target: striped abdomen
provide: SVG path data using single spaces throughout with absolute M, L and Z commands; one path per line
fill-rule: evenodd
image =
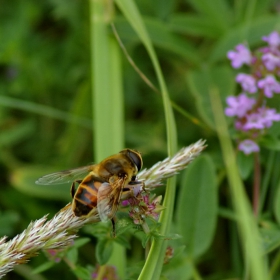
M 93 209 L 97 207 L 97 195 L 99 187 L 101 186 L 103 182 L 98 181 L 90 176 L 89 180 L 84 179 L 80 184 L 74 196 L 72 206 L 73 211 L 76 216 L 84 216 L 88 215 L 91 211 Z

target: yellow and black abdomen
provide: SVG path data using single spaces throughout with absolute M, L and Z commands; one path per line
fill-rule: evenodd
M 104 182 L 102 182 L 96 178 L 95 178 L 90 175 L 88 175 L 80 184 L 74 196 L 72 206 L 73 211 L 76 216 L 85 216 L 89 214 L 93 208 L 96 208 L 97 204 L 97 196 L 98 190 L 101 185 Z

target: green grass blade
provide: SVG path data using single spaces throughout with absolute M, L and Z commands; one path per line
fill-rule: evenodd
M 92 97 L 94 142 L 94 159 L 96 163 L 108 156 L 116 153 L 123 149 L 124 143 L 123 98 L 121 61 L 117 43 L 111 38 L 108 29 L 109 23 L 111 16 L 111 7 L 106 5 L 105 1 L 99 0 L 90 0 L 90 7 L 91 29 L 92 78 Z M 113 243 L 113 251 L 109 261 L 110 264 L 116 266 L 120 277 L 124 279 L 124 273 L 126 265 L 125 251 L 124 247 L 116 245 Z
M 121 68 L 118 50 L 114 41 L 110 38 L 108 29 L 109 23 L 108 18 L 110 18 L 110 10 L 104 3 L 104 1 L 95 1 L 91 0 L 91 40 L 92 62 L 92 83 L 93 117 L 94 121 L 93 125 L 94 133 L 94 147 L 95 161 L 99 161 L 110 155 L 119 151 L 123 146 L 123 98 L 121 84 L 122 79 L 121 74 Z
M 133 28 L 146 48 L 150 57 L 156 73 L 162 95 L 165 115 L 166 126 L 167 132 L 168 154 L 171 155 L 175 153 L 177 149 L 177 135 L 175 122 L 173 113 L 169 99 L 168 92 L 157 57 L 147 32 L 140 14 L 133 0 L 115 0 L 118 6 Z M 152 242 L 150 251 L 143 269 L 138 279 L 146 279 L 144 280 L 153 279 L 159 279 L 162 267 L 166 247 L 166 243 L 162 240 L 156 240 Z M 173 210 L 175 195 L 175 188 L 176 178 L 168 179 L 165 197 L 163 204 L 167 209 L 162 214 L 160 218 L 162 225 L 160 230 L 162 235 L 168 234 L 173 214 Z
M 213 110 L 217 131 L 221 146 L 224 161 L 226 166 L 226 170 L 230 186 L 234 208 L 238 218 L 237 222 L 243 247 L 244 257 L 248 262 L 249 270 L 251 275 L 251 279 L 258 280 L 269 279 L 265 270 L 261 247 L 260 246 L 258 230 L 249 202 L 245 193 L 243 184 L 238 171 L 236 160 L 234 152 L 227 127 L 227 126 L 218 89 L 212 89 L 210 93 L 211 97 L 211 103 Z
M 21 99 L 8 96 L 0 96 L 0 106 L 4 106 L 17 109 L 27 111 L 25 112 L 33 113 L 45 116 L 63 121 L 76 124 L 87 128 L 91 128 L 92 126 L 90 119 L 83 117 L 76 116 L 72 114 L 49 106 L 27 101 Z

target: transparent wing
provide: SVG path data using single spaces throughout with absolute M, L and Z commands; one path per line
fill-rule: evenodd
M 98 190 L 97 199 L 97 208 L 101 221 L 107 221 L 107 220 L 112 218 L 116 212 L 118 208 L 120 199 L 123 189 L 125 181 L 125 178 L 121 178 L 115 181 L 114 184 L 104 183 L 102 184 Z
M 85 166 L 67 170 L 57 172 L 45 175 L 40 178 L 35 182 L 36 184 L 45 185 L 60 184 L 72 182 L 75 180 L 79 179 L 83 179 L 87 173 L 88 173 L 93 170 L 94 165 L 87 165 L 89 166 Z

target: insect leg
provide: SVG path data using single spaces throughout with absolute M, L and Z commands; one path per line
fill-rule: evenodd
M 133 180 L 128 183 L 130 185 L 135 185 L 143 183 L 141 182 L 143 181 L 139 181 Z
M 142 187 L 143 191 L 148 192 L 145 188 L 145 183 L 144 182 L 140 182 L 142 183 Z
M 113 228 L 112 233 L 113 237 L 117 236 L 116 235 L 116 230 L 115 223 L 116 225 L 115 218 L 114 216 L 111 220 L 112 224 L 112 230 Z
M 134 182 L 130 182 L 128 185 L 127 184 L 123 190 L 127 192 L 131 192 L 132 196 L 137 196 L 140 192 L 145 191 L 143 192 L 147 192 L 146 188 L 145 190 L 145 185 L 144 181 L 132 181 Z

